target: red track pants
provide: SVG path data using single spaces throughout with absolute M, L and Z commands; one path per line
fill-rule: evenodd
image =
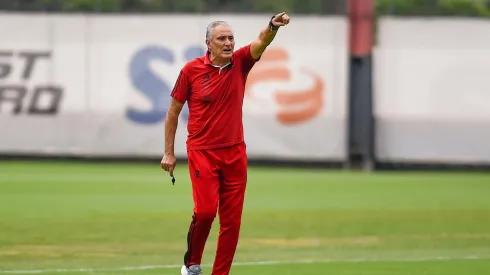
M 187 237 L 188 247 L 184 257 L 186 267 L 196 264 L 200 264 L 207 239 L 217 212 L 219 213 L 220 227 L 217 248 L 214 265 L 211 275 L 229 275 L 238 242 L 247 180 L 247 157 L 245 144 L 241 143 L 233 146 L 217 149 L 188 151 L 189 169 L 192 184 L 194 204 L 194 213 Z

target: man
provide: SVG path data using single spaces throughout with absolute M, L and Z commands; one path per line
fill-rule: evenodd
M 194 206 L 194 213 L 187 237 L 187 249 L 181 271 L 182 275 L 195 275 L 202 274 L 201 261 L 204 248 L 217 212 L 220 219 L 220 228 L 214 265 L 211 275 L 229 275 L 238 242 L 247 178 L 247 159 L 242 120 L 242 107 L 246 80 L 250 71 L 274 38 L 279 28 L 288 24 L 290 20 L 288 15 L 283 12 L 272 17 L 257 39 L 235 51 L 234 33 L 225 21 L 214 21 L 207 27 L 206 36 L 207 54 L 189 62 L 181 70 L 171 94 L 172 98 L 165 122 L 165 151 L 160 166 L 172 176 L 176 163 L 176 158 L 174 154 L 174 143 L 179 114 L 187 101 L 189 110 L 187 149 L 190 176 L 192 183 Z

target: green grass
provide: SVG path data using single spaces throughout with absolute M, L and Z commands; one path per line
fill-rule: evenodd
M 450 275 L 455 274 L 485 275 L 490 269 L 490 175 L 473 173 L 383 173 L 369 174 L 337 171 L 254 167 L 250 169 L 240 243 L 231 275 L 268 274 L 357 274 L 403 275 L 414 274 Z M 166 265 L 181 265 L 186 246 L 185 240 L 192 213 L 192 199 L 187 167 L 178 165 L 176 186 L 172 186 L 168 176 L 156 165 L 136 164 L 93 164 L 50 162 L 0 162 L 0 275 L 9 270 L 59 270 L 41 274 L 104 274 L 151 275 L 179 274 L 179 268 L 170 268 Z M 218 226 L 216 222 L 205 252 L 206 275 L 213 260 Z M 137 270 L 121 270 L 127 267 L 155 267 Z M 252 263 L 278 261 L 284 263 L 261 265 Z M 74 271 L 82 268 L 101 269 L 89 271 Z M 58 269 L 72 270 L 62 272 Z

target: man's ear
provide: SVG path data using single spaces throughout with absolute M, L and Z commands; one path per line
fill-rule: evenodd
M 205 41 L 207 46 L 207 50 L 210 51 L 210 40 L 207 40 Z

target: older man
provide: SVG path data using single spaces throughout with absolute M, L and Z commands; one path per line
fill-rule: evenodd
M 220 229 L 216 254 L 212 275 L 228 275 L 234 258 L 239 236 L 247 178 L 247 158 L 242 119 L 242 109 L 246 80 L 250 71 L 274 38 L 279 28 L 288 24 L 291 18 L 284 12 L 272 17 L 266 27 L 261 31 L 259 36 L 249 44 L 234 51 L 235 41 L 231 27 L 225 21 L 215 21 L 208 25 L 206 33 L 207 54 L 187 63 L 181 70 L 171 95 L 172 99 L 165 121 L 165 151 L 160 166 L 172 176 L 176 163 L 176 158 L 174 154 L 174 142 L 178 121 L 178 117 L 186 101 L 189 109 L 187 149 L 190 176 L 192 183 L 194 206 L 192 220 L 187 237 L 188 246 L 181 271 L 182 275 L 193 275 L 202 274 L 201 261 L 205 245 L 217 212 L 220 219 Z

